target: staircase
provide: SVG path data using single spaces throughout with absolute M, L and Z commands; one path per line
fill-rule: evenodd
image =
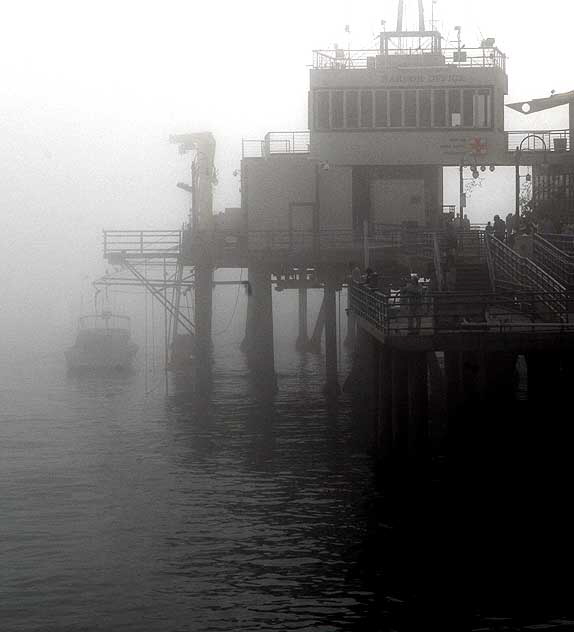
M 478 294 L 483 294 L 490 293 L 492 289 L 487 263 L 477 262 L 465 262 L 464 260 L 456 264 L 456 277 L 454 291 L 459 292 Z

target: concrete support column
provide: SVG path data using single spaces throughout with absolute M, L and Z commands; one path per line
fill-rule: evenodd
M 528 398 L 534 405 L 550 411 L 560 398 L 561 376 L 561 358 L 559 354 L 553 353 L 536 352 L 527 354 L 526 358 L 527 362 L 528 382 Z
M 309 345 L 308 328 L 307 290 L 306 286 L 298 289 L 298 336 L 296 342 L 296 349 L 302 351 L 307 349 Z
M 383 457 L 389 457 L 392 451 L 393 435 L 392 380 L 392 354 L 390 348 L 386 345 L 382 345 L 378 346 L 377 361 L 378 366 L 377 377 L 378 380 L 377 389 L 378 433 L 377 431 L 378 447 Z
M 324 292 L 325 324 L 325 349 L 326 371 L 326 381 L 324 389 L 325 394 L 329 396 L 337 396 L 341 393 L 338 378 L 337 337 L 336 284 L 333 279 L 327 279 Z
M 248 354 L 248 363 L 258 384 L 265 388 L 276 388 L 276 378 L 274 366 L 273 315 L 272 298 L 272 292 L 270 272 L 262 266 L 250 266 L 248 271 L 249 285 L 246 328 L 246 335 L 241 347 Z
M 353 312 L 350 311 L 349 307 L 349 303 L 350 299 L 349 296 L 350 290 L 348 287 L 347 294 L 347 331 L 345 341 L 345 345 L 352 348 L 355 347 L 356 343 L 357 329 L 356 318 Z
M 462 353 L 457 351 L 445 351 L 444 358 L 446 385 L 447 419 L 447 443 L 451 445 L 460 438 L 460 415 L 463 398 L 462 359 Z
M 393 451 L 400 457 L 406 453 L 408 441 L 409 401 L 408 376 L 408 367 L 407 356 L 403 351 L 392 350 L 392 379 L 391 383 L 392 393 L 392 437 Z
M 308 348 L 313 351 L 319 353 L 321 350 L 321 340 L 323 332 L 325 325 L 325 299 L 323 299 L 317 318 L 316 323 L 313 329 L 313 332 L 308 344 Z
M 408 355 L 408 386 L 409 408 L 408 451 L 410 457 L 420 458 L 428 452 L 428 388 L 427 365 L 427 353 L 413 352 Z
M 195 282 L 194 286 L 195 304 L 195 328 L 196 350 L 201 359 L 208 356 L 212 348 L 212 302 L 213 280 L 213 268 L 210 264 L 195 265 Z

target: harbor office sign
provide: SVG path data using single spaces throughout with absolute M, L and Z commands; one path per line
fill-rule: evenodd
M 431 73 L 412 72 L 414 73 L 390 71 L 379 72 L 377 76 L 379 84 L 400 87 L 415 87 L 419 88 L 441 86 L 447 86 L 458 87 L 462 84 L 468 83 L 468 77 L 462 72 L 457 72 L 450 69 L 447 73 L 436 70 Z

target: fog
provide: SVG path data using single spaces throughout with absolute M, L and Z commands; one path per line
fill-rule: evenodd
M 91 301 L 90 283 L 105 271 L 101 244 L 102 228 L 178 228 L 185 219 L 189 200 L 174 184 L 187 178 L 190 161 L 166 141 L 171 133 L 211 130 L 217 138 L 216 164 L 220 183 L 215 192 L 215 211 L 239 204 L 238 180 L 232 172 L 240 166 L 241 138 L 259 138 L 267 131 L 307 128 L 307 81 L 312 49 L 339 44 L 358 48 L 377 47 L 375 36 L 382 18 L 394 29 L 396 2 L 293 1 L 286 3 L 256 1 L 242 2 L 69 2 L 54 0 L 50 2 L 13 2 L 3 8 L 3 33 L 0 42 L 0 189 L 3 223 L 0 241 L 2 347 L 14 350 L 27 343 L 49 347 L 67 332 L 85 301 Z M 463 41 L 470 47 L 490 35 L 508 56 L 509 102 L 572 89 L 569 38 L 574 9 L 568 0 L 551 0 L 545 3 L 485 0 L 478 2 L 441 0 L 434 5 L 435 17 L 444 36 L 454 40 L 454 24 L 461 24 Z M 486 175 L 484 185 L 470 196 L 468 212 L 473 221 L 485 221 L 484 210 L 513 207 L 513 184 L 503 170 Z M 567 127 L 566 109 L 559 109 L 527 118 L 507 111 L 507 128 Z M 447 181 L 444 203 L 456 203 L 457 183 Z M 408 3 L 407 23 L 415 18 L 415 3 Z

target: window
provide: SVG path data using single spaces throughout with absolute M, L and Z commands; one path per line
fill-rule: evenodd
M 446 96 L 444 90 L 433 90 L 434 106 L 433 127 L 444 127 L 446 119 Z
M 429 128 L 431 125 L 431 94 L 430 90 L 420 90 L 419 93 L 419 126 L 422 128 Z
M 377 90 L 375 94 L 375 127 L 386 127 L 388 123 L 387 118 L 388 107 L 387 102 L 387 92 L 383 90 Z
M 373 128 L 373 94 L 370 90 L 368 91 L 361 91 L 361 120 L 360 125 L 364 128 Z
M 359 106 L 358 99 L 359 93 L 356 91 L 347 91 L 345 94 L 345 103 L 346 125 L 347 128 L 358 128 L 359 124 Z
M 481 89 L 474 96 L 474 126 L 478 128 L 490 127 L 491 125 L 490 115 L 491 103 L 491 93 L 490 89 Z
M 416 90 L 408 90 L 404 92 L 405 112 L 405 126 L 410 127 L 417 127 L 417 111 Z
M 472 89 L 464 89 L 463 92 L 462 124 L 465 127 L 470 127 L 474 126 L 474 101 L 475 91 Z
M 390 123 L 391 127 L 402 127 L 402 101 L 403 93 L 400 91 L 391 91 L 389 95 L 390 97 Z
M 332 108 L 331 115 L 331 124 L 332 128 L 336 129 L 340 129 L 344 127 L 344 91 L 333 91 L 331 96 L 332 96 L 331 104 Z
M 461 90 L 448 90 L 449 108 L 449 125 L 452 127 L 457 127 L 461 126 L 462 122 L 461 109 Z
M 329 129 L 329 91 L 317 91 L 315 94 L 315 128 L 323 130 L 325 129 Z

